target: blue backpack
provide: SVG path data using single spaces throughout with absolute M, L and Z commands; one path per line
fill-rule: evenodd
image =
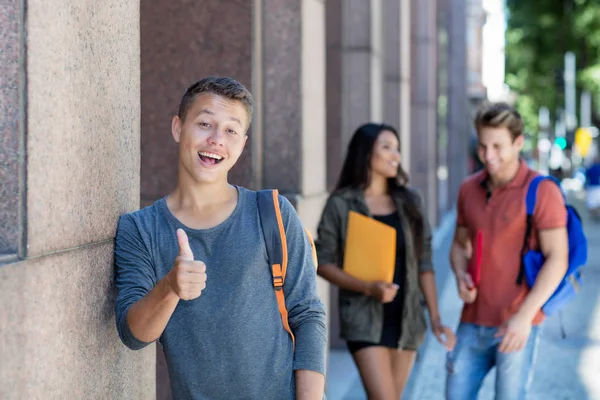
M 549 316 L 562 309 L 578 292 L 582 284 L 582 278 L 580 268 L 584 266 L 587 260 L 587 241 L 583 228 L 581 218 L 575 209 L 567 203 L 563 192 L 567 213 L 568 253 L 568 270 L 556 290 L 542 307 L 543 314 Z M 528 246 L 533 224 L 533 218 L 536 202 L 538 185 L 544 180 L 550 180 L 556 183 L 560 189 L 560 184 L 555 178 L 548 176 L 537 176 L 530 183 L 526 197 L 527 223 L 524 244 L 522 250 L 522 263 L 517 282 L 520 286 L 525 276 L 527 286 L 532 287 L 544 262 L 544 255 L 539 251 L 528 250 Z

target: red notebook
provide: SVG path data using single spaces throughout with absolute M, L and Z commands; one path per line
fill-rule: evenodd
M 483 247 L 483 236 L 482 231 L 478 230 L 476 235 L 476 239 L 474 245 L 472 256 L 469 263 L 468 270 L 469 274 L 470 274 L 474 284 L 476 288 L 477 287 L 481 277 L 481 266 Z

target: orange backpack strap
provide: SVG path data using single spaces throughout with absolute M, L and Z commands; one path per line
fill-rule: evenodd
M 290 335 L 293 343 L 295 344 L 295 338 L 288 323 L 288 312 L 285 303 L 285 296 L 283 288 L 286 276 L 288 260 L 287 243 L 280 207 L 278 190 L 262 190 L 257 192 L 258 205 L 260 220 L 273 280 L 273 285 L 282 321 L 283 326 Z M 314 262 L 315 270 L 317 266 L 317 254 L 314 242 L 312 236 L 306 228 L 305 232 L 311 246 L 312 257 Z
M 285 299 L 283 287 L 287 270 L 288 255 L 287 252 L 287 244 L 283 222 L 281 214 L 277 190 L 262 190 L 257 192 L 258 207 L 262 229 L 266 246 L 267 254 L 272 273 L 273 285 L 283 326 L 290 335 L 293 343 L 295 344 L 295 339 L 288 322 L 288 312 L 285 303 Z
M 305 232 L 309 241 L 311 248 L 312 256 L 315 268 L 316 269 L 318 265 L 318 259 L 315 244 L 312 235 L 309 230 L 305 228 Z

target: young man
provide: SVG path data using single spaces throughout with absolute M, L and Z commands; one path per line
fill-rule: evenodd
M 523 144 L 523 123 L 519 114 L 507 104 L 497 103 L 483 106 L 476 115 L 475 124 L 478 134 L 478 154 L 485 168 L 464 181 L 459 191 L 457 225 L 450 255 L 452 267 L 456 276 L 460 297 L 465 303 L 457 333 L 457 345 L 448 355 L 447 369 L 446 398 L 450 400 L 475 399 L 486 375 L 495 365 L 496 369 L 496 400 L 516 400 L 525 398 L 533 367 L 540 326 L 544 318 L 541 308 L 555 290 L 566 272 L 568 261 L 568 249 L 566 227 L 566 210 L 560 189 L 552 182 L 544 181 L 539 185 L 530 245 L 531 249 L 540 249 L 545 257 L 545 263 L 533 287 L 517 284 L 526 225 L 525 195 L 530 181 L 538 174 L 531 169 L 518 157 Z
M 259 217 L 256 192 L 228 184 L 228 173 L 244 150 L 253 107 L 252 96 L 244 86 L 232 79 L 211 77 L 199 81 L 189 87 L 182 99 L 178 114 L 172 121 L 172 135 L 179 148 L 179 169 L 177 187 L 172 193 L 147 208 L 121 216 L 117 232 L 115 254 L 117 288 L 116 321 L 120 338 L 130 349 L 140 349 L 158 339 L 164 347 L 174 399 L 319 399 L 323 398 L 326 349 L 326 327 L 324 308 L 317 294 L 316 275 L 310 243 L 291 204 L 283 197 L 279 198 L 288 251 L 288 268 L 283 288 L 290 327 L 295 337 L 295 345 L 283 325 L 276 298 Z

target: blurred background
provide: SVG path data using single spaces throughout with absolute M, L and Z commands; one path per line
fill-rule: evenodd
M 144 1 L 0 0 L 0 338 L 0 398 L 169 398 L 168 377 L 159 345 L 136 352 L 128 351 L 118 340 L 114 323 L 113 242 L 118 215 L 158 201 L 176 186 L 178 152 L 170 133 L 171 119 L 187 86 L 207 75 L 229 75 L 247 86 L 258 101 L 246 149 L 231 175 L 231 182 L 253 188 L 278 188 L 296 207 L 305 225 L 314 233 L 322 208 L 339 172 L 349 138 L 359 125 L 370 120 L 395 125 L 401 134 L 402 164 L 425 199 L 427 216 L 435 227 L 434 246 L 442 309 L 450 323 L 456 323 L 460 309 L 447 261 L 458 188 L 464 177 L 482 167 L 475 154 L 476 137 L 472 122 L 473 111 L 484 101 L 506 101 L 516 106 L 525 120 L 527 144 L 522 155 L 532 167 L 563 179 L 563 187 L 576 195 L 585 189 L 585 169 L 598 154 L 597 141 L 600 118 L 600 0 L 164 0 Z M 535 387 L 540 398 L 573 399 L 600 398 L 600 389 L 584 377 L 600 370 L 590 353 L 598 350 L 600 322 L 595 323 L 596 292 L 592 283 L 572 317 L 573 342 L 559 337 L 553 357 L 571 357 L 574 366 L 562 374 L 556 363 L 540 373 Z M 319 290 L 330 314 L 330 357 L 327 387 L 329 399 L 365 399 L 358 377 L 343 343 L 339 340 L 335 289 L 320 279 Z M 420 353 L 406 398 L 443 399 L 444 357 L 440 347 L 428 340 Z M 553 321 L 544 337 L 553 344 Z M 600 239 L 591 225 L 590 243 Z

